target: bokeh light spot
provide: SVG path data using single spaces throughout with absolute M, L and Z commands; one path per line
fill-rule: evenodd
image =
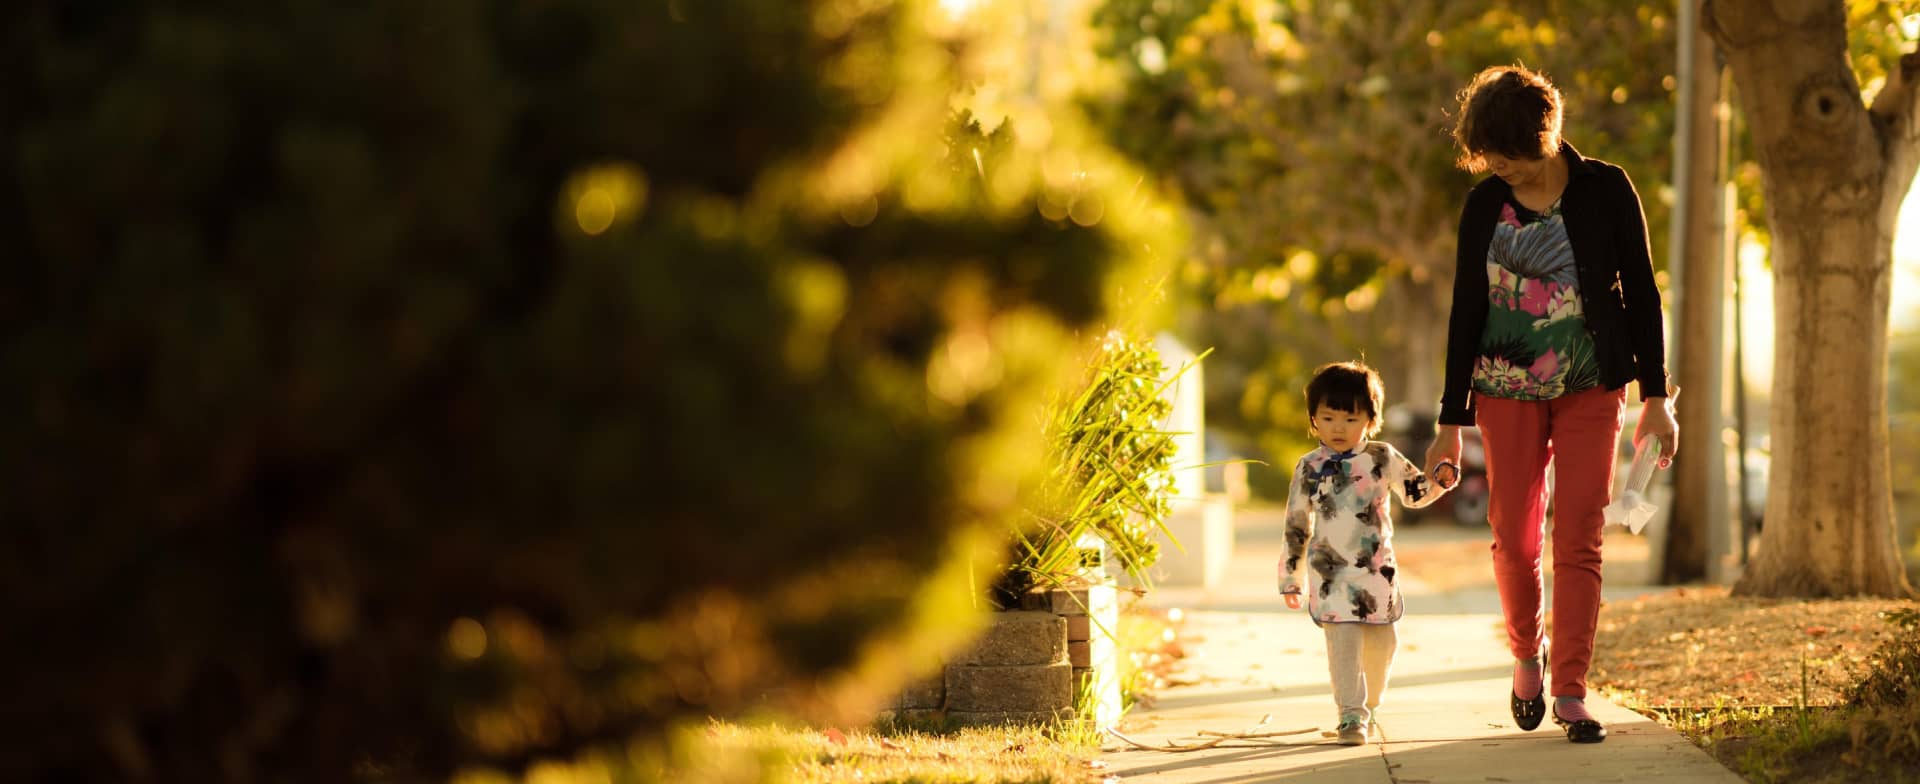
M 576 221 L 583 232 L 589 235 L 599 235 L 611 227 L 618 212 L 617 208 L 611 196 L 605 189 L 595 188 L 589 190 L 577 200 L 575 210 Z
M 447 635 L 447 644 L 450 652 L 457 657 L 466 660 L 473 660 L 485 655 L 488 645 L 488 638 L 485 629 L 478 621 L 471 618 L 463 617 L 457 619 L 450 625 Z
M 647 179 L 638 168 L 628 164 L 605 164 L 584 169 L 573 174 L 565 189 L 563 203 L 574 227 L 589 236 L 601 235 L 619 224 L 635 220 L 645 210 L 648 191 Z
M 841 206 L 839 211 L 841 219 L 850 226 L 858 228 L 870 225 L 877 216 L 879 208 L 878 198 L 872 196 L 868 196 Z
M 1103 200 L 1095 195 L 1088 195 L 1074 201 L 1068 211 L 1073 222 L 1083 227 L 1091 227 L 1098 224 L 1105 215 L 1105 205 Z

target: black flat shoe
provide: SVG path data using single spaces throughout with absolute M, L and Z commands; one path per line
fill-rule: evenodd
M 1555 722 L 1564 729 L 1569 741 L 1576 743 L 1600 743 L 1606 739 L 1608 732 L 1604 725 L 1594 719 L 1582 719 L 1569 722 L 1558 716 L 1556 711 L 1553 717 Z
M 1544 696 L 1545 690 L 1543 686 L 1541 693 L 1530 699 L 1522 699 L 1510 691 L 1510 707 L 1513 718 L 1517 726 L 1523 730 L 1530 731 L 1536 729 L 1540 724 L 1546 712 Z

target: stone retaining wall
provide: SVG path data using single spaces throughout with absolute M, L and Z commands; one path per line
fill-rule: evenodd
M 961 725 L 1051 722 L 1075 717 L 1076 694 L 1085 689 L 1097 689 L 1095 716 L 1103 728 L 1119 719 L 1118 656 L 1111 634 L 1119 622 L 1115 590 L 1110 584 L 1072 591 L 1038 592 L 1024 597 L 1021 610 L 996 613 L 992 624 L 976 643 L 944 667 L 941 675 L 912 685 L 901 692 L 888 713 L 893 718 L 915 724 L 943 723 Z

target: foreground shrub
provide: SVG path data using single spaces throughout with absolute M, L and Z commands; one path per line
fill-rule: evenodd
M 1105 316 L 1112 276 L 1139 268 L 1142 220 L 1102 184 L 1105 158 L 1061 133 L 957 184 L 938 134 L 965 42 L 936 39 L 922 3 L 821 0 L 564 0 L 365 4 L 275 0 L 233 5 L 19 3 L 0 13 L 6 119 L 0 122 L 0 223 L 11 246 L 0 301 L 0 472 L 0 667 L 15 677 L 0 707 L 0 780 L 308 781 L 418 780 L 478 766 L 513 770 L 601 745 L 654 744 L 685 717 L 732 714 L 772 691 L 800 708 L 829 709 L 889 687 L 903 665 L 970 632 L 964 563 L 1006 526 L 1041 468 L 1032 412 L 1077 346 L 1070 333 Z M 1040 157 L 1076 164 L 1050 175 Z

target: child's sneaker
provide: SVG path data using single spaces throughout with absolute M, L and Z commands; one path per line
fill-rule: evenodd
M 1366 744 L 1369 738 L 1367 728 L 1364 722 L 1354 719 L 1345 719 L 1336 728 L 1337 737 L 1336 741 L 1338 745 L 1347 746 L 1357 746 Z

